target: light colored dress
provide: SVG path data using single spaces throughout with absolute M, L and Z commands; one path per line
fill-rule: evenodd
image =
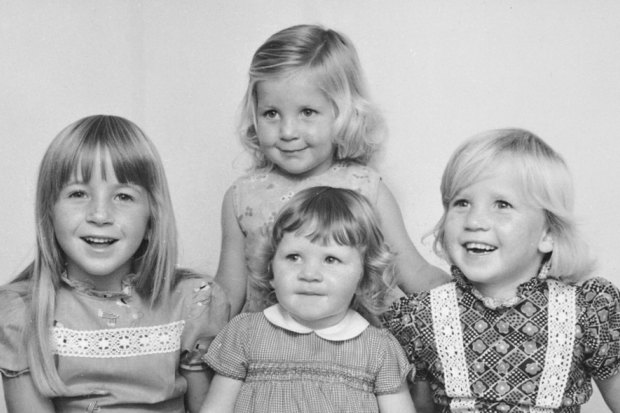
M 365 196 L 372 204 L 376 204 L 381 179 L 377 172 L 370 168 L 353 162 L 338 162 L 320 175 L 298 180 L 289 178 L 273 171 L 259 170 L 236 180 L 232 186 L 234 212 L 241 230 L 245 237 L 245 256 L 248 257 L 255 248 L 267 238 L 278 213 L 286 203 L 300 190 L 316 186 L 329 186 L 354 190 Z M 266 305 L 249 283 L 244 311 L 262 311 Z
M 395 303 L 386 315 L 386 324 L 399 340 L 417 369 L 416 379 L 430 382 L 435 403 L 441 406 L 443 412 L 455 411 L 464 412 L 547 412 L 576 413 L 592 394 L 592 378 L 603 380 L 620 373 L 620 290 L 604 278 L 593 278 L 578 286 L 570 286 L 552 279 L 533 278 L 519 287 L 517 301 L 511 306 L 495 308 L 487 306 L 482 298 L 457 268 L 453 267 L 454 282 L 423 293 L 412 294 Z
M 55 324 L 52 334 L 59 375 L 70 391 L 82 396 L 76 397 L 59 397 L 53 399 L 56 410 L 65 413 L 104 412 L 108 411 L 133 413 L 152 412 L 185 413 L 184 396 L 187 386 L 186 380 L 180 375 L 180 370 L 205 370 L 201 358 L 213 338 L 228 321 L 229 304 L 221 289 L 215 284 L 203 278 L 186 278 L 179 281 L 168 304 L 152 308 L 133 291 L 131 277 L 123 280 L 123 292 L 103 292 L 92 290 L 88 284 L 64 278 L 56 297 Z M 23 338 L 20 332 L 23 328 L 28 302 L 19 285 L 8 285 L 0 291 L 0 372 L 7 377 L 14 377 L 29 372 Z M 96 396 L 91 392 L 104 392 Z
M 412 369 L 403 350 L 396 340 L 387 330 L 373 327 L 357 312 L 350 310 L 340 324 L 321 330 L 314 331 L 297 323 L 277 304 L 259 313 L 243 313 L 234 318 L 226 328 L 216 337 L 204 359 L 218 374 L 243 382 L 235 406 L 235 413 L 257 412 L 306 412 L 339 413 L 378 412 L 377 395 L 396 393 Z

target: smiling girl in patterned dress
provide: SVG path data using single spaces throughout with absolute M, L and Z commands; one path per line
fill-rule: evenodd
M 34 261 L 16 280 L 0 289 L 0 371 L 9 412 L 74 413 L 111 411 L 133 413 L 159 412 L 174 413 L 196 412 L 205 396 L 209 378 L 201 359 L 210 341 L 227 321 L 229 310 L 228 300 L 214 283 L 176 267 L 177 259 L 176 227 L 163 165 L 153 144 L 135 124 L 121 117 L 97 115 L 81 119 L 63 129 L 50 145 L 40 165 L 36 197 L 36 220 L 37 246 Z
M 421 411 L 432 411 L 436 405 L 443 412 L 576 412 L 591 396 L 593 378 L 611 410 L 620 413 L 620 291 L 604 278 L 588 278 L 592 265 L 586 254 L 586 249 L 576 231 L 572 210 L 573 202 L 572 178 L 563 159 L 541 139 L 523 129 L 491 130 L 467 141 L 453 154 L 444 173 L 441 186 L 444 213 L 436 228 L 435 248 L 452 266 L 453 282 L 424 293 L 410 295 L 395 303 L 386 316 L 386 323 L 404 347 L 417 369 L 414 391 L 416 406 Z

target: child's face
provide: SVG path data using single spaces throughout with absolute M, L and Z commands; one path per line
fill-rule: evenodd
M 272 264 L 274 278 L 271 284 L 275 290 L 278 301 L 292 316 L 296 321 L 312 329 L 320 329 L 335 325 L 343 319 L 349 307 L 363 273 L 363 264 L 360 252 L 354 247 L 339 245 L 332 241 L 325 245 L 314 243 L 304 236 L 293 233 L 285 233 L 277 248 Z
M 132 258 L 144 240 L 150 215 L 148 195 L 145 189 L 136 185 L 119 183 L 115 175 L 109 157 L 99 155 L 94 163 L 90 182 L 84 182 L 79 171 L 62 189 L 53 209 L 53 221 L 56 238 L 65 256 L 69 278 L 93 283 L 97 290 L 120 290 L 120 280 L 131 271 Z M 100 166 L 103 161 L 106 168 L 106 180 L 103 180 Z
M 333 106 L 326 96 L 315 84 L 311 76 L 302 73 L 291 77 L 261 81 L 256 86 L 257 101 L 256 126 L 257 134 L 261 150 L 265 155 L 282 173 L 302 177 L 315 176 L 325 171 L 332 165 L 334 153 L 333 137 L 335 116 Z
M 537 275 L 544 254 L 552 250 L 552 242 L 548 232 L 543 211 L 528 204 L 524 198 L 521 181 L 510 162 L 506 162 L 478 181 L 462 189 L 452 200 L 446 213 L 444 242 L 451 262 L 460 268 L 465 275 L 482 293 L 492 297 L 503 298 L 515 292 L 518 285 Z

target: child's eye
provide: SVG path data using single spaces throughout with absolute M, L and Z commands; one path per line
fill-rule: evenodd
M 264 111 L 262 116 L 267 119 L 275 119 L 278 115 L 277 111 L 275 110 L 266 110 L 268 111 Z
M 286 255 L 286 260 L 294 262 L 298 262 L 300 259 L 300 258 L 299 254 L 290 254 Z
M 68 193 L 68 198 L 84 198 L 86 195 L 85 191 L 79 190 L 73 190 Z
M 336 257 L 332 256 L 327 256 L 325 260 L 327 264 L 333 264 L 341 262 L 341 260 Z
M 120 193 L 116 195 L 116 198 L 121 201 L 131 201 L 135 199 L 133 196 L 127 193 Z
M 461 207 L 466 207 L 470 204 L 469 203 L 467 200 L 463 199 L 457 199 L 452 202 L 452 207 L 458 207 L 463 208 Z
M 307 108 L 306 108 L 302 110 L 301 113 L 304 117 L 311 117 L 315 115 L 318 112 L 313 109 Z
M 497 202 L 496 200 L 496 204 L 499 209 L 507 209 L 512 207 L 512 205 L 511 204 L 507 202 L 502 200 L 498 200 Z

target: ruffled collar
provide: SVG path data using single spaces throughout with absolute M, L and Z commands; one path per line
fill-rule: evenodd
M 453 265 L 451 268 L 452 275 L 458 287 L 469 292 L 481 302 L 486 307 L 493 310 L 497 309 L 513 307 L 521 302 L 535 291 L 541 290 L 546 284 L 546 272 L 548 268 L 545 270 L 543 265 L 540 270 L 538 275 L 533 277 L 521 284 L 517 288 L 517 292 L 515 296 L 505 300 L 500 300 L 490 297 L 485 296 L 477 290 L 461 271 L 458 267 Z M 541 276 L 543 271 L 545 271 L 545 275 Z
M 318 336 L 329 341 L 345 341 L 357 337 L 369 326 L 369 322 L 354 310 L 349 309 L 344 318 L 338 324 L 323 329 L 313 330 L 295 321 L 291 315 L 283 308 L 279 304 L 275 304 L 264 310 L 263 313 L 269 322 L 286 330 L 301 334 L 308 334 L 313 332 Z
M 84 294 L 100 298 L 124 298 L 131 297 L 132 294 L 136 276 L 135 274 L 127 274 L 121 281 L 121 291 L 108 291 L 96 290 L 94 284 L 86 281 L 69 279 L 67 273 L 63 272 L 61 276 L 61 281 L 71 288 Z

